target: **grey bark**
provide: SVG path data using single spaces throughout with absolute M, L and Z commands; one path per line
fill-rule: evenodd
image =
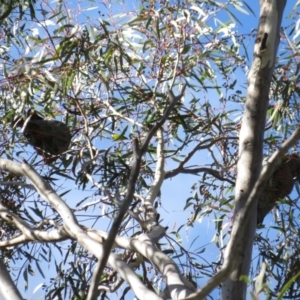
M 243 119 L 240 135 L 239 150 L 239 159 L 237 167 L 238 172 L 235 191 L 235 207 L 234 216 L 233 233 L 239 230 L 240 224 L 240 216 L 245 208 L 246 203 L 255 184 L 259 177 L 261 171 L 263 150 L 263 141 L 264 129 L 266 121 L 266 114 L 269 98 L 270 85 L 275 63 L 279 40 L 280 27 L 283 13 L 286 4 L 286 0 L 261 0 L 260 22 L 254 48 L 254 56 L 252 65 L 248 77 L 248 87 Z M 257 202 L 247 213 L 251 215 L 242 238 L 236 248 L 238 250 L 235 254 L 236 259 L 234 269 L 229 278 L 223 283 L 222 292 L 222 299 L 238 300 L 245 299 L 247 286 L 246 282 L 240 279 L 242 275 L 248 276 L 251 262 L 252 250 L 253 245 L 257 219 Z M 226 252 L 225 259 L 233 254 Z

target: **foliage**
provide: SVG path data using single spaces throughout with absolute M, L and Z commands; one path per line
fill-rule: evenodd
M 163 144 L 164 171 L 160 178 L 166 180 L 187 174 L 196 175 L 191 187 L 191 193 L 186 200 L 176 204 L 179 210 L 184 208 L 191 214 L 187 222 L 182 221 L 177 228 L 167 231 L 167 235 L 157 243 L 157 247 L 176 262 L 180 273 L 195 286 L 199 286 L 216 272 L 222 260 L 210 256 L 200 239 L 194 240 L 189 249 L 183 244 L 181 236 L 184 228 L 199 227 L 198 222 L 208 215 L 215 225 L 214 245 L 220 253 L 230 234 L 236 166 L 238 155 L 238 137 L 243 104 L 245 97 L 246 75 L 250 63 L 248 49 L 253 43 L 255 32 L 242 34 L 238 33 L 239 13 L 252 12 L 252 8 L 244 2 L 229 1 L 223 4 L 209 1 L 183 1 L 176 3 L 172 1 L 143 1 L 139 8 L 126 8 L 124 3 L 101 3 L 101 8 L 84 1 L 79 11 L 71 2 L 29 2 L 27 8 L 19 1 L 10 12 L 10 16 L 1 22 L 0 58 L 1 62 L 1 157 L 20 162 L 26 160 L 48 182 L 71 208 L 82 226 L 109 231 L 127 193 L 134 162 L 134 140 L 141 146 L 147 138 L 151 138 L 142 159 L 132 201 L 118 232 L 119 236 L 135 238 L 148 230 L 149 216 L 144 203 L 154 187 L 161 188 L 156 182 L 160 160 L 159 147 Z M 46 280 L 45 299 L 85 299 L 93 274 L 96 258 L 75 240 L 70 238 L 55 242 L 31 243 L 16 243 L 13 249 L 7 242 L 20 234 L 20 228 L 8 220 L 2 220 L 0 248 L 19 286 L 24 279 L 27 286 L 37 272 Z M 290 297 L 296 297 L 299 288 L 295 270 L 299 270 L 297 193 L 286 199 L 277 211 L 274 226 L 257 230 L 253 269 L 259 270 L 263 260 L 267 262 L 266 277 L 270 296 L 277 295 L 283 288 Z M 268 157 L 299 124 L 299 72 L 297 57 L 298 22 L 293 19 L 284 27 L 277 65 L 272 84 L 268 123 L 266 127 L 264 154 Z M 50 231 L 64 225 L 59 211 L 52 207 L 21 177 L 2 171 L 1 176 L 1 207 L 12 212 L 32 228 Z M 70 128 L 73 138 L 70 149 L 58 161 L 49 166 L 44 163 L 14 124 L 14 120 L 20 117 L 26 118 L 27 108 L 32 108 L 44 115 L 65 122 Z M 163 277 L 154 266 L 131 250 L 115 246 L 112 251 L 133 267 L 149 290 L 164 292 Z M 124 283 L 115 270 L 107 265 L 100 280 L 102 300 Z M 162 120 L 174 95 L 180 95 L 186 86 L 185 93 L 173 108 L 163 126 L 162 138 L 155 126 Z M 153 210 L 162 213 L 160 206 L 169 203 L 168 194 L 157 193 Z M 56 275 L 49 281 L 46 270 L 41 266 L 46 263 L 54 267 Z M 157 213 L 155 217 L 162 226 L 166 225 Z M 19 21 L 16 16 L 16 9 L 20 10 Z M 122 296 L 129 291 L 126 284 Z M 71 191 L 76 188 L 76 198 Z M 258 275 L 253 271 L 252 278 Z

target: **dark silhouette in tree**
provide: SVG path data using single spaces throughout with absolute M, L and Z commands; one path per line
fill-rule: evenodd
M 263 195 L 259 198 L 258 204 L 257 223 L 259 224 L 263 223 L 264 218 L 273 208 L 279 200 L 289 195 L 292 192 L 296 178 L 297 182 L 300 178 L 300 158 L 297 154 L 293 154 L 284 156 L 284 157 L 281 163 L 275 171 L 272 176 L 269 180 L 264 190 Z
M 34 111 L 28 110 L 28 118 L 25 122 L 23 118 L 17 121 L 16 124 L 19 127 L 26 127 L 23 129 L 23 133 L 27 140 L 30 145 L 32 145 L 38 154 L 42 155 L 46 164 L 49 164 L 53 162 L 63 153 L 68 150 L 72 137 L 69 129 L 67 125 L 59 121 L 55 120 L 49 120 L 45 119 L 39 115 Z

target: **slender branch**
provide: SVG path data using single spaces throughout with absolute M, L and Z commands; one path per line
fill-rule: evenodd
M 220 284 L 228 277 L 229 273 L 229 267 L 225 268 L 223 268 L 207 282 L 204 285 L 197 293 L 192 294 L 188 297 L 183 300 L 201 300 L 206 299 L 205 297 L 218 285 Z
M 142 158 L 137 139 L 133 140 L 133 146 L 134 160 L 129 179 L 127 187 L 127 193 L 123 202 L 120 208 L 117 216 L 114 220 L 109 234 L 107 239 L 104 245 L 104 252 L 102 258 L 98 261 L 93 274 L 90 287 L 87 298 L 87 300 L 91 300 L 97 298 L 98 290 L 98 285 L 101 276 L 105 267 L 112 248 L 114 243 L 115 238 L 121 225 L 123 218 L 127 211 L 129 207 L 133 197 L 135 189 L 135 185 L 138 177 Z
M 229 179 L 222 177 L 218 171 L 209 168 L 203 167 L 198 168 L 191 169 L 185 168 L 180 168 L 182 169 L 177 168 L 173 170 L 166 172 L 165 179 L 171 178 L 179 174 L 191 174 L 198 175 L 198 173 L 202 172 L 207 173 L 222 181 L 226 181 L 233 185 L 235 184 L 235 182 Z
M 84 121 L 84 126 L 86 134 L 85 137 L 87 141 L 87 145 L 90 152 L 90 156 L 92 160 L 93 159 L 96 158 L 97 154 L 98 153 L 94 154 L 93 152 L 93 148 L 89 135 L 89 124 L 84 110 L 82 110 L 82 109 L 77 100 L 76 99 L 77 109 L 79 110 L 82 117 Z
M 219 138 L 212 139 L 208 139 L 199 143 L 193 150 L 189 152 L 186 156 L 178 165 L 178 167 L 172 170 L 166 172 L 165 177 L 165 179 L 173 177 L 181 173 L 190 174 L 197 174 L 197 169 L 192 169 L 191 172 L 186 168 L 184 168 L 184 166 L 193 156 L 196 152 L 200 150 L 209 148 L 211 147 L 218 142 L 225 139 L 228 139 L 228 137 L 217 137 Z M 211 170 L 212 169 L 207 169 L 208 174 L 209 173 L 214 176 L 218 179 L 232 183 L 233 183 L 231 180 L 223 178 L 219 173 L 219 172 Z M 201 171 L 203 170 L 200 167 L 198 172 L 202 172 L 206 170 Z
M 114 113 L 111 115 L 116 116 L 117 116 L 127 121 L 132 124 L 141 128 L 146 128 L 145 125 L 142 124 L 130 118 L 123 115 L 115 110 L 108 102 L 109 101 L 105 101 L 104 104 Z
M 178 96 L 174 96 L 170 90 L 169 93 L 169 98 L 170 102 L 168 107 L 165 110 L 160 120 L 152 127 L 144 141 L 141 147 L 141 152 L 144 154 L 146 151 L 149 143 L 151 139 L 155 134 L 157 131 L 164 123 L 168 118 L 170 114 L 179 100 L 183 97 L 186 87 L 186 85 L 184 85 L 181 92 Z
M 77 208 L 74 208 L 73 211 L 79 211 L 86 210 L 88 207 L 93 206 L 94 206 L 99 203 L 104 202 L 102 201 L 110 198 L 106 197 L 103 199 L 104 198 L 97 200 L 93 201 L 85 204 Z
M 107 239 L 104 245 L 104 250 L 102 259 L 98 261 L 93 274 L 90 287 L 87 298 L 87 300 L 91 300 L 97 297 L 98 291 L 98 284 L 102 274 L 105 267 L 119 229 L 123 220 L 124 216 L 127 212 L 132 201 L 135 190 L 135 186 L 139 175 L 142 157 L 146 152 L 150 141 L 157 131 L 164 123 L 167 119 L 174 108 L 176 104 L 182 97 L 184 93 L 186 86 L 184 86 L 179 96 L 174 96 L 171 91 L 169 93 L 170 103 L 168 107 L 166 108 L 162 117 L 152 128 L 148 133 L 140 149 L 137 138 L 133 142 L 133 165 L 131 170 L 129 179 L 127 187 L 127 192 L 124 200 L 120 208 L 117 216 L 114 220 L 109 234 Z

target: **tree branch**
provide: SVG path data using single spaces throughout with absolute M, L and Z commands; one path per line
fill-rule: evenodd
M 43 230 L 33 229 L 22 219 L 15 214 L 11 212 L 5 207 L 0 203 L 0 217 L 4 220 L 15 225 L 15 226 L 23 233 L 19 235 L 10 239 L 4 241 L 0 241 L 0 248 L 8 247 L 11 246 L 15 246 L 22 243 L 26 243 L 31 241 L 40 242 L 54 242 L 66 240 L 69 236 L 62 226 L 56 230 L 53 230 L 49 232 Z
M 175 169 L 167 172 L 166 171 L 165 179 L 171 178 L 179 174 L 189 174 L 198 175 L 200 172 L 207 173 L 222 181 L 226 181 L 233 185 L 235 184 L 235 182 L 229 179 L 225 178 L 221 176 L 220 172 L 217 171 L 209 168 L 203 167 L 191 169 L 181 167 L 183 168 L 179 169 L 179 167 Z
M 107 107 L 109 109 L 113 112 L 112 116 L 116 116 L 121 118 L 127 121 L 132 124 L 141 128 L 146 128 L 145 125 L 141 124 L 130 118 L 125 116 L 118 112 L 113 108 L 114 107 L 110 105 L 108 101 L 105 101 L 104 103 Z
M 173 299 L 181 299 L 191 294 L 194 289 L 192 286 L 187 287 L 187 283 L 185 281 L 181 276 L 177 266 L 175 262 L 168 257 L 167 255 L 160 251 L 146 234 L 142 234 L 138 239 L 132 238 L 128 238 L 117 236 L 115 240 L 115 245 L 118 247 L 139 253 L 145 258 L 150 261 L 155 268 L 157 268 L 166 279 L 168 288 Z M 105 232 L 98 230 L 91 229 L 87 229 L 87 232 L 93 239 L 101 241 L 103 239 L 105 239 L 108 234 Z
M 280 39 L 280 29 L 284 8 L 286 4 L 286 0 L 277 0 L 271 1 L 265 0 L 261 0 L 260 17 L 260 21 L 254 47 L 254 52 L 252 65 L 248 75 L 248 80 L 247 95 L 240 133 L 239 150 L 239 158 L 237 166 L 237 176 L 235 190 L 235 204 L 233 228 L 231 233 L 234 237 L 235 231 L 239 231 L 243 234 L 238 233 L 240 240 L 238 241 L 234 238 L 236 243 L 231 250 L 234 253 L 225 252 L 225 261 L 228 261 L 227 256 L 231 257 L 230 267 L 232 271 L 222 287 L 222 298 L 227 299 L 236 300 L 245 299 L 247 286 L 246 282 L 240 280 L 241 276 L 248 276 L 251 263 L 252 252 L 255 233 L 257 225 L 257 199 L 248 211 L 252 218 L 248 218 L 247 223 L 239 223 L 240 215 L 244 213 L 247 204 L 261 173 L 263 153 L 264 132 L 266 121 L 266 114 L 268 106 L 270 91 L 270 87 L 275 64 L 277 51 Z
M 94 271 L 91 284 L 87 298 L 87 300 L 92 300 L 98 293 L 98 285 L 99 281 L 104 269 L 108 258 L 114 243 L 114 241 L 123 220 L 124 216 L 128 210 L 134 195 L 136 182 L 139 175 L 142 157 L 146 152 L 150 141 L 157 131 L 164 123 L 167 119 L 174 108 L 176 104 L 182 97 L 184 93 L 186 86 L 184 86 L 179 96 L 174 96 L 171 91 L 169 93 L 170 103 L 168 107 L 166 108 L 162 117 L 152 128 L 147 135 L 140 149 L 137 138 L 133 142 L 133 165 L 131 170 L 129 179 L 127 187 L 127 192 L 124 200 L 120 208 L 117 216 L 114 220 L 109 234 L 107 240 L 104 245 L 104 251 L 102 259 L 98 261 Z
M 175 176 L 181 173 L 189 174 L 193 174 L 197 175 L 200 172 L 206 172 L 212 175 L 218 179 L 223 181 L 227 181 L 231 183 L 232 184 L 234 184 L 234 182 L 228 179 L 222 177 L 219 172 L 208 168 L 198 168 L 192 169 L 184 168 L 184 166 L 192 157 L 196 152 L 200 150 L 209 148 L 213 146 L 216 143 L 222 140 L 227 139 L 229 138 L 227 137 L 217 137 L 219 138 L 211 139 L 211 138 L 201 142 L 191 151 L 187 154 L 185 158 L 178 164 L 178 167 L 165 173 L 165 179 L 167 179 Z
M 87 300 L 91 300 L 96 298 L 98 294 L 98 285 L 101 276 L 105 267 L 112 248 L 117 234 L 123 220 L 123 218 L 127 211 L 129 207 L 133 197 L 135 189 L 135 185 L 138 177 L 142 158 L 137 139 L 133 140 L 133 146 L 134 160 L 129 179 L 127 186 L 127 192 L 124 200 L 120 208 L 117 216 L 114 220 L 110 231 L 107 239 L 104 245 L 104 250 L 102 258 L 97 263 L 93 275 L 87 298 Z
M 154 179 L 150 187 L 147 195 L 144 202 L 145 216 L 145 220 L 143 223 L 143 228 L 147 230 L 147 232 L 151 232 L 154 227 L 158 225 L 157 219 L 156 218 L 157 214 L 156 210 L 153 205 L 156 198 L 160 191 L 164 178 L 165 173 L 164 168 L 164 161 L 165 163 L 164 155 L 164 151 L 163 153 L 164 148 L 163 129 L 159 128 L 157 131 L 157 138 L 158 142 L 157 147 L 157 157 L 156 170 L 154 175 Z
M 144 141 L 141 147 L 141 152 L 144 154 L 146 151 L 149 143 L 151 139 L 155 134 L 157 131 L 164 123 L 168 118 L 175 106 L 183 96 L 186 88 L 186 85 L 184 85 L 181 92 L 178 96 L 174 96 L 171 90 L 168 94 L 169 98 L 169 104 L 167 108 L 165 110 L 160 120 L 152 127 Z
M 0 271 L 1 269 L 0 276 L 0 294 L 3 300 L 22 300 L 23 298 L 19 291 L 16 287 L 13 281 L 10 276 L 5 264 L 4 264 L 2 259 L 0 259 Z
M 0 168 L 18 175 L 27 177 L 33 184 L 39 193 L 60 215 L 64 223 L 64 228 L 70 237 L 78 241 L 78 243 L 94 255 L 100 260 L 101 260 L 103 253 L 103 246 L 90 237 L 79 224 L 76 218 L 66 203 L 57 195 L 48 182 L 45 181 L 31 166 L 26 163 L 21 164 L 8 160 L 0 158 Z M 114 254 L 110 253 L 108 260 L 108 264 L 118 272 L 122 278 L 129 283 L 133 291 L 139 299 L 143 299 L 144 295 L 150 293 L 153 299 L 159 299 L 156 294 L 148 290 L 143 284 L 135 273 L 130 267 Z
M 231 237 L 227 246 L 223 265 L 220 271 L 213 277 L 196 293 L 186 299 L 191 300 L 202 299 L 223 281 L 235 268 L 240 263 L 240 258 L 238 254 L 242 252 L 242 246 L 241 241 L 243 241 L 243 237 L 248 229 L 248 222 L 252 215 L 248 213 L 255 207 L 257 200 L 262 193 L 268 180 L 280 162 L 282 158 L 288 151 L 292 147 L 300 140 L 300 126 L 293 133 L 289 139 L 285 141 L 279 149 L 274 153 L 263 167 L 259 177 L 249 197 L 246 202 L 245 206 L 235 218 L 235 225 L 232 230 Z

